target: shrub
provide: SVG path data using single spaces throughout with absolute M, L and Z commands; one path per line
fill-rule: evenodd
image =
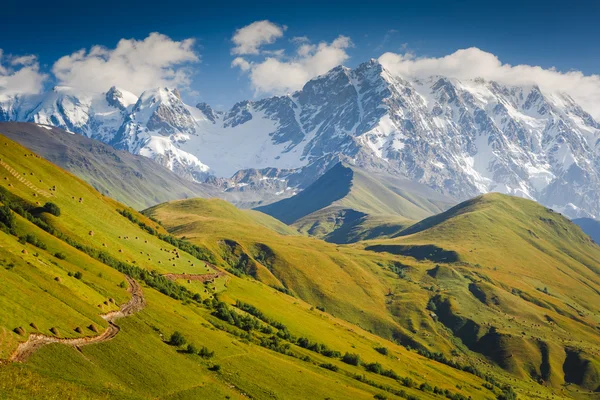
M 59 207 L 55 204 L 51 202 L 47 202 L 43 207 L 44 211 L 58 217 L 59 216 L 61 215 L 61 212 Z
M 357 354 L 353 354 L 346 352 L 342 358 L 343 359 L 341 359 L 344 363 L 352 365 L 357 366 L 360 364 L 360 356 Z
M 66 259 L 66 255 L 65 254 L 61 252 L 58 252 L 54 254 L 55 257 L 59 259 L 64 260 Z
M 380 400 L 387 400 L 387 397 L 385 395 L 379 394 L 375 394 L 374 397 L 375 399 Z
M 179 347 L 184 345 L 187 342 L 185 338 L 179 331 L 175 331 L 171 336 L 168 344 Z
M 0 223 L 4 224 L 8 229 L 13 229 L 15 226 L 15 217 L 11 210 L 12 209 L 6 204 L 0 207 Z
M 76 271 L 78 272 L 75 272 L 74 277 L 75 278 L 79 280 L 83 279 L 82 278 L 82 273 L 80 271 Z
M 214 351 L 210 351 L 207 347 L 203 346 L 197 354 L 203 358 L 207 358 L 205 359 L 212 358 L 214 355 Z
M 373 363 L 369 363 L 365 365 L 366 370 L 377 374 L 381 374 L 383 370 L 383 368 L 381 364 L 377 362 Z
M 196 347 L 193 344 L 189 343 L 185 351 L 186 353 L 191 354 L 196 354 L 198 351 Z
M 221 366 L 218 364 L 216 364 L 212 366 L 209 369 L 209 370 L 217 372 L 221 370 Z
M 319 365 L 321 366 L 319 367 L 330 370 L 334 372 L 336 372 L 340 369 L 337 366 L 330 363 L 324 363 Z
M 510 386 L 505 386 L 502 393 L 497 396 L 497 400 L 517 400 L 517 396 L 512 387 Z
M 385 347 L 376 347 L 375 350 L 381 354 L 387 356 L 389 354 L 389 350 Z

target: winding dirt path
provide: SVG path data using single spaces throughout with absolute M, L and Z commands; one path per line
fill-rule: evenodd
M 211 269 L 215 271 L 214 273 L 202 274 L 176 274 L 172 273 L 164 274 L 163 276 L 168 279 L 174 281 L 180 279 L 184 279 L 192 281 L 198 281 L 205 282 L 227 275 L 223 271 L 219 269 L 215 266 L 205 261 L 206 266 Z
M 146 303 L 141 287 L 138 282 L 126 275 L 129 286 L 128 290 L 132 296 L 130 300 L 120 308 L 120 310 L 109 313 L 102 316 L 109 324 L 108 328 L 102 333 L 96 336 L 83 338 L 68 339 L 64 339 L 38 334 L 31 334 L 26 342 L 21 343 L 7 361 L 14 362 L 25 362 L 35 351 L 48 344 L 55 343 L 59 343 L 73 347 L 78 349 L 83 346 L 105 342 L 112 339 L 119 333 L 120 329 L 115 323 L 116 320 L 133 314 L 143 309 Z

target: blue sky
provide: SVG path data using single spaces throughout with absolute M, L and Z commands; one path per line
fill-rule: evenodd
M 323 41 L 330 44 L 341 35 L 350 39 L 353 46 L 346 46 L 344 64 L 351 67 L 387 52 L 402 53 L 408 52 L 415 57 L 442 57 L 464 48 L 475 47 L 495 55 L 504 63 L 540 66 L 546 69 L 553 67 L 562 72 L 577 70 L 586 75 L 600 74 L 600 1 L 504 1 L 500 2 L 476 1 L 321 1 L 225 2 L 175 1 L 118 2 L 110 1 L 91 2 L 84 7 L 81 2 L 56 2 L 51 6 L 13 1 L 3 5 L 0 46 L 5 55 L 36 54 L 42 72 L 49 73 L 55 61 L 61 57 L 98 44 L 113 50 L 121 38 L 143 40 L 152 32 L 164 34 L 174 41 L 194 38 L 193 51 L 200 56 L 200 62 L 184 62 L 180 65 L 190 74 L 189 89 L 184 95 L 189 100 L 202 100 L 221 108 L 240 100 L 268 94 L 251 83 L 250 74 L 232 66 L 232 37 L 237 30 L 255 21 L 267 20 L 285 29 L 282 36 L 273 43 L 262 46 L 260 51 L 285 50 L 285 60 L 293 58 L 298 46 L 293 37 L 306 37 L 313 45 Z M 243 55 L 244 59 L 258 63 L 268 56 L 260 55 Z M 51 85 L 56 79 L 51 75 L 45 84 Z

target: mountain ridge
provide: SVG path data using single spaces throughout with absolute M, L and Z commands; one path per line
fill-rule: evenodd
M 389 172 L 419 182 L 460 200 L 495 191 L 533 199 L 573 217 L 600 215 L 599 124 L 567 95 L 559 93 L 544 93 L 535 85 L 509 86 L 481 79 L 463 80 L 446 77 L 408 79 L 391 74 L 378 61 L 372 60 L 351 69 L 340 66 L 307 82 L 302 89 L 292 94 L 236 103 L 230 110 L 219 114 L 202 102 L 196 108 L 185 104 L 175 90 L 160 88 L 144 92 L 134 105 L 129 101 L 111 105 L 106 98 L 131 98 L 116 89 L 99 96 L 77 96 L 67 89 L 56 90 L 38 107 L 30 107 L 31 101 L 20 99 L 0 105 L 0 118 L 14 120 L 45 121 L 103 141 L 119 148 L 150 157 L 188 179 L 199 181 L 232 176 L 238 171 L 274 168 L 280 171 L 283 189 L 289 191 L 302 190 L 341 159 L 366 169 Z

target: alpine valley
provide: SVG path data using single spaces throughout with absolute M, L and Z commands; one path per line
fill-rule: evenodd
M 55 87 L 45 94 L 4 97 L 0 106 L 0 399 L 326 399 L 487 400 L 600 399 L 600 246 L 595 242 L 600 236 L 600 125 L 566 94 L 544 92 L 535 86 L 508 86 L 480 79 L 462 81 L 441 76 L 413 79 L 393 75 L 374 59 L 352 69 L 340 66 L 307 82 L 301 90 L 287 95 L 237 103 L 228 112 L 215 111 L 208 104 L 186 105 L 177 89 L 149 89 L 138 96 L 113 86 L 103 93 L 87 93 L 68 87 Z

